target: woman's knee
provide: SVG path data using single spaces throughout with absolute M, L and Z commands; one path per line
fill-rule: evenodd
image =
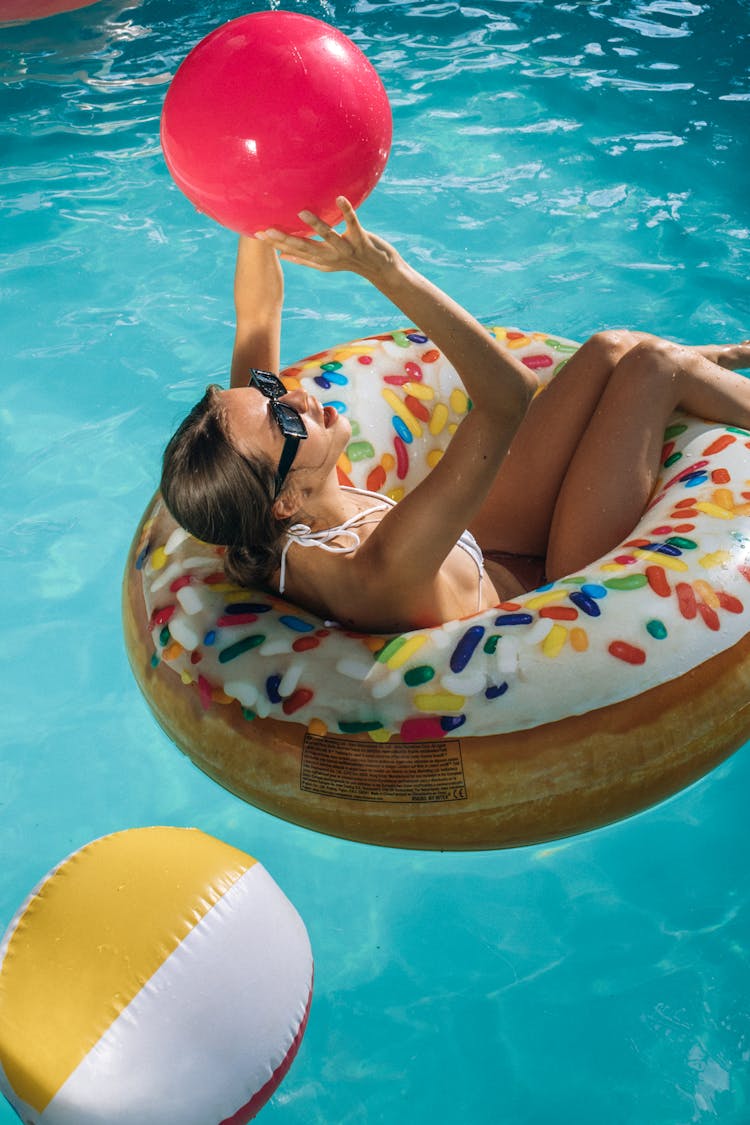
M 642 340 L 624 354 L 617 364 L 616 374 L 624 379 L 642 381 L 651 384 L 673 379 L 681 365 L 682 354 L 684 350 L 682 346 L 657 337 L 650 337 Z
M 614 368 L 621 359 L 639 343 L 640 336 L 626 329 L 607 329 L 593 334 L 586 342 L 584 346 L 591 355 L 600 364 Z

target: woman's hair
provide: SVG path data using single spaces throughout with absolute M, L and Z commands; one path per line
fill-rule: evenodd
M 291 521 L 277 519 L 272 510 L 276 470 L 262 454 L 250 457 L 240 453 L 231 442 L 219 386 L 211 384 L 201 400 L 195 405 L 167 444 L 164 454 L 160 488 L 165 504 L 178 523 L 199 540 L 225 547 L 224 567 L 229 578 L 241 585 L 266 584 L 279 564 L 285 531 Z

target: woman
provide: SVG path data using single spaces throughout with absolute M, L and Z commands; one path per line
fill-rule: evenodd
M 548 580 L 582 569 L 624 539 L 639 520 L 655 484 L 665 425 L 676 408 L 718 422 L 750 428 L 750 382 L 734 371 L 750 365 L 750 341 L 736 346 L 687 348 L 641 333 L 608 330 L 592 337 L 575 353 L 544 394 L 534 397 L 538 382 L 533 372 L 507 352 L 462 308 L 408 265 L 389 243 L 362 228 L 349 201 L 337 201 L 346 225 L 341 235 L 307 211 L 300 216 L 320 238 L 296 238 L 271 230 L 240 240 L 235 281 L 237 328 L 229 391 L 211 387 L 172 438 L 165 452 L 161 491 L 173 516 L 198 538 L 225 546 L 228 575 L 242 584 L 262 584 L 317 614 L 356 629 L 388 632 L 426 627 L 479 612 Z M 270 373 L 278 371 L 283 288 L 280 257 L 323 271 L 349 271 L 368 280 L 441 349 L 460 375 L 473 404 L 438 465 L 400 504 L 339 486 L 335 464 L 351 437 L 348 420 L 300 389 L 287 394 Z

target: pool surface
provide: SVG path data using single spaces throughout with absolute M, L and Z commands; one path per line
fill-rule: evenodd
M 747 1124 L 750 1119 L 750 885 L 746 831 L 750 765 L 747 746 L 690 790 L 624 823 L 555 844 L 496 853 L 444 854 L 383 850 L 316 835 L 249 808 L 203 776 L 169 742 L 152 719 L 128 668 L 120 632 L 120 581 L 131 534 L 156 484 L 164 440 L 207 382 L 225 380 L 232 343 L 234 236 L 195 212 L 168 177 L 159 149 L 158 116 L 170 76 L 193 44 L 224 20 L 276 4 L 101 0 L 89 8 L 30 24 L 0 28 L 0 370 L 0 474 L 3 502 L 0 584 L 4 597 L 3 739 L 0 754 L 0 930 L 41 875 L 69 852 L 98 835 L 144 824 L 194 825 L 258 856 L 306 920 L 316 959 L 316 990 L 299 1058 L 259 1119 L 281 1125 L 498 1125 Z M 394 144 L 386 174 L 360 214 L 478 316 L 580 339 L 605 326 L 628 325 L 697 344 L 750 337 L 750 5 L 749 1 L 425 2 L 332 1 L 283 5 L 333 22 L 362 48 L 382 75 L 394 109 Z M 402 324 L 403 318 L 359 280 L 287 268 L 286 363 L 339 341 Z M 0 1125 L 18 1120 L 3 1101 Z

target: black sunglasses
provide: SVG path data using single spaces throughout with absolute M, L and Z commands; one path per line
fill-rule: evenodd
M 300 414 L 292 407 L 277 400 L 288 393 L 282 381 L 275 374 L 259 369 L 250 369 L 249 384 L 270 400 L 270 410 L 285 440 L 280 460 L 276 471 L 274 499 L 278 496 L 295 458 L 300 440 L 306 439 L 308 435 Z

